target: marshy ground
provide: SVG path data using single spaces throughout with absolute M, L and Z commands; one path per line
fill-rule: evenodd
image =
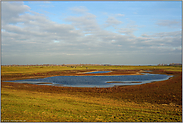
M 99 70 L 109 70 L 114 72 L 100 74 L 103 75 L 120 75 L 139 74 L 144 70 L 151 70 L 151 73 L 175 75 L 173 77 L 167 80 L 140 85 L 130 86 L 118 86 L 110 88 L 92 88 L 60 87 L 41 85 L 24 84 L 5 82 L 1 82 L 1 121 L 8 122 L 12 121 L 25 122 L 83 122 L 133 122 L 182 122 L 182 67 L 164 66 L 130 66 L 126 67 L 112 66 L 92 66 L 94 67 L 87 66 L 87 71 L 85 67 L 74 68 L 66 67 L 48 67 L 43 66 L 33 67 L 27 66 L 21 67 L 13 66 L 15 67 L 2 66 L 1 81 L 31 78 L 39 78 L 52 76 L 69 75 L 84 75 L 83 72 Z

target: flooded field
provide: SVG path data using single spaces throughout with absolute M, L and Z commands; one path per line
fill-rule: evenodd
M 4 81 L 7 82 L 26 83 L 30 84 L 49 85 L 55 86 L 72 87 L 102 87 L 100 88 L 107 87 L 112 87 L 116 85 L 120 86 L 123 85 L 136 85 L 148 83 L 155 81 L 159 81 L 166 80 L 173 76 L 161 74 L 155 74 L 143 73 L 143 75 L 114 75 L 104 76 L 100 75 L 96 76 L 58 76 L 49 77 L 45 78 L 35 79 L 17 80 L 13 81 Z M 96 71 L 94 72 L 89 72 L 92 73 L 96 73 L 107 72 L 111 72 L 109 71 Z

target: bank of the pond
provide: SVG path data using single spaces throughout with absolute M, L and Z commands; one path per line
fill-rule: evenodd
M 182 72 L 174 72 L 174 74 L 171 71 L 171 75 L 173 75 L 175 75 L 167 80 L 149 83 L 140 85 L 128 86 L 117 86 L 110 88 L 88 88 L 82 87 L 84 88 L 74 87 L 61 87 L 51 86 L 41 85 L 25 84 L 6 82 L 1 82 L 2 86 L 2 88 L 6 86 L 6 87 L 27 90 L 27 89 L 31 91 L 37 91 L 53 93 L 57 93 L 63 92 L 65 91 L 70 93 L 74 92 L 84 92 L 87 96 L 87 94 L 95 96 L 99 94 L 99 96 L 104 95 L 111 98 L 115 98 L 117 99 L 119 98 L 133 100 L 138 102 L 142 102 L 146 101 L 152 103 L 164 103 L 168 104 L 173 102 L 173 103 L 181 105 L 182 103 Z
M 19 122 L 86 122 L 151 122 L 182 122 L 182 72 L 170 72 L 167 74 L 175 75 L 168 80 L 132 86 L 127 86 L 107 88 L 85 88 L 61 87 L 41 85 L 25 84 L 5 82 L 1 82 L 1 121 L 3 122 L 15 120 Z M 154 71 L 155 74 L 159 73 L 165 74 L 165 71 Z
M 44 78 L 54 76 L 88 76 L 93 75 L 91 76 L 100 75 L 141 75 L 142 70 L 116 70 L 114 69 L 110 70 L 112 69 L 108 70 L 112 72 L 106 73 L 93 73 L 95 74 L 91 73 L 86 74 L 84 73 L 96 71 L 101 71 L 99 70 L 92 69 L 90 70 L 67 70 L 57 71 L 53 71 L 37 73 L 19 73 L 7 74 L 9 73 L 1 75 L 1 79 L 2 81 L 17 80 L 29 79 Z

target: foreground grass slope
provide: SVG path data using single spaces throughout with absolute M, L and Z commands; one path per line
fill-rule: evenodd
M 107 122 L 111 121 L 116 122 L 134 122 L 132 121 L 139 122 L 141 121 L 146 122 L 156 122 L 158 121 L 163 122 L 167 122 L 182 121 L 182 113 L 180 105 L 168 104 L 165 105 L 153 103 L 155 104 L 149 103 L 144 101 L 139 103 L 135 103 L 132 99 L 131 101 L 120 98 L 118 99 L 107 97 L 107 94 L 103 94 L 96 96 L 92 95 L 92 93 L 86 92 L 73 92 L 68 90 L 66 91 L 55 92 L 57 91 L 50 92 L 34 91 L 27 89 L 17 89 L 10 85 L 8 87 L 7 85 L 2 87 L 2 93 L 1 102 L 2 100 L 1 109 L 1 121 L 13 121 L 36 122 L 51 122 L 55 121 L 64 122 L 68 121 L 73 122 L 80 122 L 84 121 L 89 122 L 93 122 L 98 121 Z M 18 86 L 26 86 L 29 88 L 36 85 L 24 85 L 22 84 Z M 46 90 L 50 88 L 45 87 Z
M 132 86 L 127 86 L 108 88 L 82 88 L 60 87 L 56 87 L 40 85 L 22 84 L 17 83 L 13 83 L 1 82 L 1 121 L 4 122 L 8 121 L 29 122 L 63 122 L 84 122 L 141 122 L 182 122 L 182 72 L 179 73 L 180 67 L 166 67 L 160 66 L 158 69 L 154 69 L 153 73 L 157 73 L 170 74 L 175 76 L 168 80 L 159 82 L 155 82 L 142 85 Z M 149 69 L 148 66 L 143 68 L 140 66 L 136 66 L 132 69 Z M 14 69 L 13 67 L 8 69 Z M 16 72 L 19 72 L 18 68 Z M 50 69 L 51 72 L 54 69 Z M 1 71 L 5 73 L 7 71 Z

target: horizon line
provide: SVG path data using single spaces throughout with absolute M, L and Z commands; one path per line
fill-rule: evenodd
M 1 64 L 1 66 L 36 66 L 40 65 L 45 66 L 45 65 L 50 66 L 52 65 L 59 66 L 74 65 L 107 65 L 111 66 L 115 65 L 128 66 L 147 66 L 152 65 L 150 66 L 164 65 L 164 66 L 167 65 L 182 65 L 182 63 L 171 63 L 167 64 L 163 63 L 155 64 L 117 64 L 103 63 L 102 64 L 96 63 L 78 63 L 80 64 L 76 63 L 70 63 L 66 64 L 68 63 L 64 64 L 66 63 L 60 64 L 56 64 L 46 63 L 44 64 Z

